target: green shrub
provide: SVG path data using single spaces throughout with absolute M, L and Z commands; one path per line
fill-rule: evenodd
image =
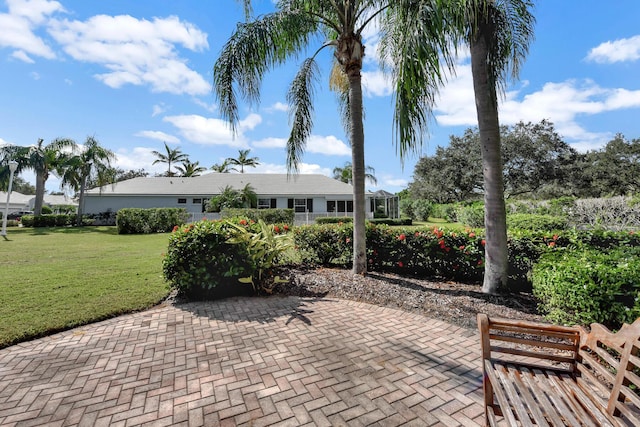
M 49 215 L 53 213 L 53 211 L 49 206 L 45 205 L 43 205 L 41 209 L 41 214 L 44 215 Z
M 294 243 L 303 263 L 307 263 L 323 265 L 328 265 L 332 262 L 336 264 L 346 265 L 352 257 L 352 252 L 351 243 L 353 232 L 352 221 L 335 224 L 319 224 L 298 226 L 293 229 Z
M 568 228 L 566 217 L 548 215 L 532 214 L 509 214 L 507 217 L 507 225 L 508 229 L 516 229 L 545 232 L 565 230 Z
M 400 199 L 399 204 L 400 212 L 401 216 L 411 218 L 415 218 L 415 214 L 413 208 L 413 199 L 407 198 L 404 198 Z
M 288 224 L 289 226 L 293 225 L 295 213 L 293 209 L 258 209 L 236 208 L 226 208 L 221 211 L 221 218 L 245 218 L 257 222 L 261 220 L 268 224 Z
M 65 226 L 70 225 L 75 223 L 76 216 L 74 215 L 58 214 L 60 215 L 26 215 L 21 218 L 21 222 L 24 227 L 46 227 Z
M 606 254 L 595 250 L 572 250 L 553 251 L 543 255 L 533 270 L 533 287 L 534 295 L 541 300 L 540 308 L 551 322 L 563 324 L 577 324 L 588 325 L 593 322 L 602 323 L 613 329 L 619 328 L 623 322 L 632 323 L 640 314 L 640 304 L 638 300 L 640 293 L 640 250 L 636 248 L 624 248 Z
M 179 294 L 194 299 L 213 299 L 225 296 L 236 291 L 240 295 L 250 287 L 239 282 L 242 277 L 252 276 L 255 268 L 249 259 L 246 244 L 232 244 L 228 242 L 233 233 L 233 228 L 228 221 L 203 221 L 175 227 L 169 238 L 168 250 L 163 260 L 163 275 L 172 288 L 177 290 Z M 253 227 L 245 220 L 238 224 L 247 227 Z
M 418 199 L 413 201 L 413 205 L 414 219 L 421 221 L 427 221 L 432 214 L 433 210 L 433 204 L 428 200 L 422 199 Z
M 462 206 L 457 209 L 457 221 L 463 224 L 468 226 L 477 228 L 484 227 L 484 205 L 479 203 L 475 203 L 468 206 Z
M 159 232 L 169 232 L 176 226 L 184 224 L 188 216 L 187 211 L 183 208 L 154 208 L 150 209 L 132 208 L 125 208 L 118 211 L 116 217 L 116 223 L 119 234 L 147 234 Z
M 348 223 L 352 223 L 354 218 L 350 217 L 319 217 L 314 221 L 318 224 L 333 224 Z

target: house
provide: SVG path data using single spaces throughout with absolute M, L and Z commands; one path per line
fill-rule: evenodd
M 258 208 L 292 208 L 296 213 L 297 222 L 313 221 L 317 216 L 351 216 L 353 212 L 353 189 L 350 185 L 320 174 L 302 174 L 291 176 L 284 174 L 210 173 L 196 177 L 140 177 L 89 190 L 85 194 L 84 207 L 83 211 L 87 214 L 96 214 L 109 211 L 115 212 L 123 208 L 142 208 L 175 207 L 185 208 L 191 214 L 193 219 L 201 218 L 208 200 L 221 193 L 224 188 L 228 186 L 236 190 L 243 190 L 248 183 L 258 196 Z M 367 200 L 367 217 L 372 217 L 369 200 Z M 205 214 L 209 219 L 214 217 L 210 214 Z M 367 199 L 372 196 L 368 192 Z
M 9 210 L 8 208 L 9 213 L 17 211 L 32 211 L 35 205 L 35 195 L 26 195 L 12 190 L 10 197 Z M 77 202 L 66 196 L 62 195 L 56 195 L 44 194 L 43 205 L 49 206 L 54 211 L 56 211 L 56 207 L 66 206 L 64 207 L 72 206 L 77 207 Z M 2 206 L 2 212 L 4 210 L 8 193 L 0 191 L 0 206 Z

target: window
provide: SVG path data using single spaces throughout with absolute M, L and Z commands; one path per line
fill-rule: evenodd
M 193 204 L 202 204 L 202 199 L 200 198 L 194 198 L 192 201 Z
M 263 198 L 259 198 L 258 201 L 257 208 L 260 209 L 267 209 L 271 208 L 271 200 L 273 199 Z
M 185 204 L 187 203 L 187 199 L 185 198 L 178 198 L 178 204 Z
M 302 212 L 303 213 L 307 211 L 307 200 L 305 199 L 295 199 L 294 202 L 294 210 L 297 214 L 298 213 Z
M 335 212 L 342 213 L 353 212 L 353 201 L 349 200 L 348 201 L 340 200 L 338 201 L 327 201 L 327 212 Z
M 327 201 L 327 212 L 335 212 L 336 210 L 336 202 L 334 201 Z

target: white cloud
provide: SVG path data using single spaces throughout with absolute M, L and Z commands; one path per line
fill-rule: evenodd
M 13 52 L 11 56 L 26 63 L 30 63 L 32 64 L 36 62 L 31 58 L 22 50 L 18 50 Z
M 30 75 L 34 80 L 40 80 L 41 77 L 39 73 L 35 72 L 31 72 Z
M 167 133 L 159 131 L 153 131 L 147 130 L 145 131 L 141 131 L 134 134 L 134 136 L 158 140 L 165 142 L 172 143 L 180 143 L 180 140 L 176 137 Z
M 500 102 L 500 124 L 509 125 L 519 121 L 538 122 L 544 118 L 553 122 L 558 133 L 578 149 L 583 147 L 596 148 L 605 144 L 611 135 L 591 132 L 578 122 L 581 117 L 627 108 L 640 108 L 640 92 L 619 88 L 604 88 L 589 80 L 567 80 L 559 83 L 551 82 L 545 84 L 538 91 L 527 94 L 522 93 L 528 82 L 524 82 L 520 87 L 507 92 Z M 477 119 L 470 64 L 458 64 L 457 74 L 440 92 L 434 114 L 439 125 L 446 126 L 477 126 Z
M 239 125 L 240 131 L 251 130 L 252 130 L 263 121 L 260 115 L 254 113 L 250 113 L 245 119 L 241 120 L 240 119 Z
M 214 103 L 208 103 L 198 98 L 193 98 L 193 102 L 197 105 L 205 109 L 205 110 L 214 113 L 217 109 L 217 105 Z
M 287 104 L 281 102 L 277 102 L 272 105 L 265 110 L 268 112 L 275 112 L 273 111 L 288 112 L 289 108 Z
M 369 97 L 380 96 L 378 97 L 390 96 L 393 92 L 392 82 L 387 78 L 381 70 L 374 71 L 362 71 L 362 83 L 365 95 Z
M 152 154 L 153 148 L 143 147 L 135 147 L 131 149 L 123 148 L 117 150 L 117 159 L 115 163 L 115 166 L 125 170 L 125 171 L 132 170 L 144 169 L 152 175 L 158 173 L 164 173 L 166 170 L 166 165 L 159 163 L 153 166 L 153 162 L 158 158 Z
M 187 60 L 179 56 L 177 45 L 193 51 L 202 51 L 208 48 L 207 35 L 191 23 L 181 21 L 178 17 L 172 16 L 166 18 L 138 19 L 128 15 L 110 16 L 97 14 L 86 21 L 54 20 L 50 23 L 49 31 L 55 40 L 63 46 L 64 51 L 76 60 L 102 65 L 108 71 L 94 76 L 110 87 L 117 88 L 127 84 L 150 86 L 152 91 L 179 94 L 201 95 L 209 93 L 210 86 L 201 75 L 188 67 Z
M 309 139 L 307 143 L 306 151 L 319 154 L 340 156 L 345 155 L 351 155 L 351 148 L 345 143 L 334 136 L 330 135 L 328 136 L 312 135 Z
M 16 54 L 24 57 L 28 54 L 49 59 L 55 58 L 55 54 L 51 48 L 46 44 L 42 38 L 36 35 L 35 30 L 50 16 L 57 12 L 63 12 L 64 9 L 60 3 L 56 1 L 40 0 L 7 0 L 8 13 L 0 13 L 0 47 L 6 47 L 15 49 L 21 53 Z
M 253 146 L 259 148 L 283 148 L 286 146 L 287 138 L 281 138 L 269 137 L 252 143 Z
M 635 61 L 640 59 L 640 34 L 632 37 L 613 41 L 608 41 L 601 44 L 590 50 L 586 58 L 587 60 L 599 63 L 611 63 L 629 61 Z
M 164 113 L 167 109 L 164 103 L 160 103 L 153 106 L 152 117 L 154 117 Z
M 186 139 L 197 144 L 210 145 L 225 145 L 242 148 L 247 146 L 246 140 L 243 136 L 241 126 L 238 130 L 238 135 L 234 136 L 227 122 L 223 120 L 214 118 L 208 118 L 197 115 L 179 115 L 163 117 L 163 120 L 172 124 L 177 128 L 179 133 Z

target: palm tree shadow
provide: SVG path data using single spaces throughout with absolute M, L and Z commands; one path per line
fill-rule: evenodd
M 321 293 L 314 296 L 307 296 L 303 297 L 295 296 L 247 297 L 233 297 L 219 300 L 209 301 L 178 302 L 174 304 L 176 308 L 190 313 L 197 317 L 205 317 L 211 320 L 236 323 L 247 322 L 256 322 L 262 324 L 273 323 L 279 319 L 287 318 L 284 324 L 288 325 L 295 321 L 301 321 L 305 324 L 310 326 L 312 322 L 308 315 L 314 313 L 313 304 L 319 301 L 331 301 L 325 299 L 326 293 Z

